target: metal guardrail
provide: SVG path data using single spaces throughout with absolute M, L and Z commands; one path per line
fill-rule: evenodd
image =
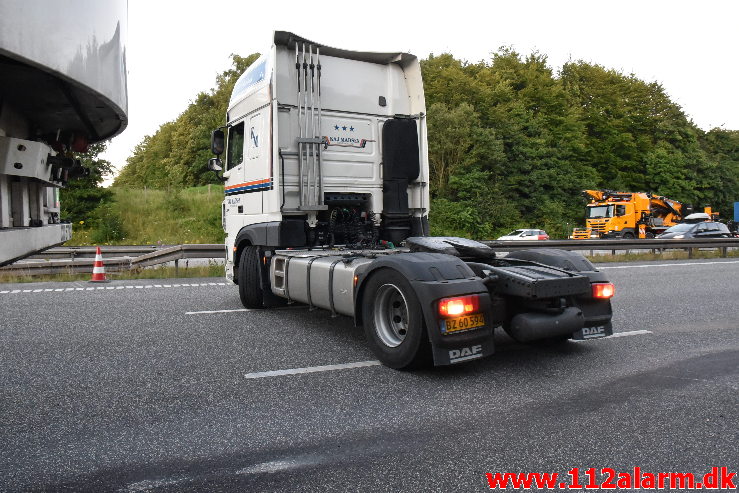
M 613 252 L 625 250 L 651 250 L 655 251 L 674 250 L 687 250 L 691 258 L 696 249 L 720 249 L 722 256 L 726 257 L 729 248 L 739 248 L 739 238 L 713 238 L 709 239 L 684 239 L 680 240 L 666 239 L 594 240 L 558 240 L 536 241 L 482 241 L 496 251 L 511 251 L 535 248 L 557 248 L 569 250 L 590 251 L 605 251 L 609 250 Z
M 95 257 L 97 247 L 93 246 L 62 246 L 48 249 L 27 258 L 32 259 L 47 259 L 45 260 L 66 258 L 71 260 Z M 106 257 L 136 257 L 170 247 L 170 245 L 161 246 L 155 245 L 128 245 L 126 246 L 101 246 L 101 252 Z
M 225 246 L 221 244 L 189 244 L 161 248 L 156 246 L 111 246 L 101 247 L 105 267 L 107 272 L 115 272 L 174 262 L 177 269 L 180 259 L 205 258 L 210 259 L 225 258 Z M 91 273 L 93 268 L 96 247 L 56 247 L 39 254 L 33 258 L 49 258 L 54 260 L 42 261 L 31 261 L 19 262 L 0 268 L 0 274 L 4 273 L 18 275 L 43 275 L 69 273 Z M 69 260 L 60 260 L 64 258 L 69 258 Z
M 698 239 L 676 240 L 647 239 L 633 240 L 558 240 L 536 241 L 482 241 L 499 253 L 534 248 L 555 248 L 584 251 L 602 251 L 643 250 L 663 251 L 668 250 L 688 250 L 690 259 L 697 249 L 718 249 L 723 257 L 727 256 L 729 249 L 739 248 L 739 238 L 727 239 Z M 225 246 L 221 244 L 188 244 L 163 247 L 153 246 L 109 246 L 101 247 L 106 270 L 113 272 L 133 269 L 174 262 L 177 268 L 179 260 L 197 258 L 217 259 L 225 258 Z M 55 247 L 33 257 L 54 260 L 31 262 L 19 262 L 0 268 L 0 272 L 18 275 L 42 275 L 64 273 L 92 273 L 96 247 Z M 67 257 L 70 260 L 59 260 Z

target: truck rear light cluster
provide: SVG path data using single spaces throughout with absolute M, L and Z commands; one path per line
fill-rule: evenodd
M 438 307 L 439 315 L 443 317 L 455 317 L 478 312 L 480 308 L 479 295 L 468 295 L 466 296 L 440 299 Z
M 600 299 L 608 299 L 614 296 L 615 292 L 615 286 L 611 283 L 591 283 L 592 289 L 592 297 Z

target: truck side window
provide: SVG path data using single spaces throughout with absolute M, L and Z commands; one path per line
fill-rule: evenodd
M 616 216 L 622 216 L 626 214 L 626 206 L 624 205 L 617 205 L 616 208 Z
M 239 123 L 239 124 L 229 128 L 228 138 L 227 161 L 227 169 L 231 169 L 236 166 L 237 166 L 243 162 L 244 154 L 244 122 Z

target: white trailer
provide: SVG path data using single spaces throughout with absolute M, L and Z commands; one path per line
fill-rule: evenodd
M 493 329 L 500 325 L 519 341 L 552 340 L 574 337 L 600 337 L 610 334 L 612 284 L 579 254 L 554 250 L 526 251 L 499 260 L 489 247 L 467 239 L 428 237 L 429 190 L 425 104 L 419 60 L 411 54 L 356 52 L 320 45 L 288 32 L 275 32 L 272 47 L 237 80 L 229 105 L 226 125 L 212 132 L 212 151 L 218 156 L 208 164 L 226 183 L 222 209 L 227 251 L 226 277 L 238 285 L 242 303 L 248 308 L 269 307 L 289 300 L 353 317 L 365 330 L 371 349 L 384 364 L 396 368 L 450 364 L 482 357 L 493 353 Z
M 72 225 L 62 223 L 60 217 L 59 190 L 67 180 L 86 173 L 71 153 L 86 151 L 88 145 L 111 137 L 121 132 L 127 124 L 127 106 L 125 48 L 127 5 L 125 0 L 118 0 L 102 3 L 95 0 L 78 0 L 72 9 L 67 2 L 50 2 L 43 0 L 3 0 L 0 4 L 0 266 L 71 239 Z

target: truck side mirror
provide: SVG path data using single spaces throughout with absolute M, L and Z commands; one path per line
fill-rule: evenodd
M 223 169 L 222 165 L 222 161 L 218 158 L 211 158 L 208 162 L 207 168 L 209 170 L 217 172 L 221 172 Z
M 211 136 L 211 152 L 217 156 L 219 156 L 224 152 L 225 146 L 225 136 L 223 130 L 217 129 L 212 131 Z
M 215 172 L 219 180 L 224 182 L 227 180 L 223 176 L 222 172 L 223 168 L 223 164 L 220 158 L 217 157 L 209 159 L 207 166 L 208 170 Z

